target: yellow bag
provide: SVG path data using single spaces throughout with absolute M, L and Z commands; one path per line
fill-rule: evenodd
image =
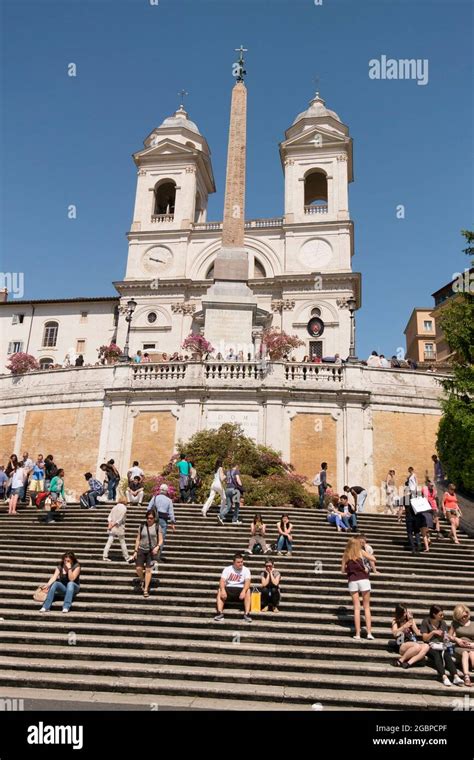
M 261 612 L 261 594 L 258 588 L 253 588 L 251 595 L 251 613 L 257 613 Z

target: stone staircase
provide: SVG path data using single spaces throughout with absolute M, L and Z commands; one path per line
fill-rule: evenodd
M 391 667 L 396 655 L 389 650 L 390 623 L 395 602 L 407 602 L 419 624 L 433 602 L 445 606 L 448 622 L 455 604 L 462 602 L 474 609 L 474 540 L 463 535 L 461 545 L 433 539 L 431 553 L 413 557 L 405 546 L 405 530 L 392 515 L 359 515 L 359 526 L 375 550 L 381 575 L 372 577 L 373 641 L 352 641 L 352 607 L 345 577 L 340 574 L 340 559 L 346 540 L 317 510 L 292 510 L 295 540 L 293 557 L 273 557 L 282 575 L 282 601 L 279 613 L 253 614 L 253 624 L 244 623 L 238 609 L 228 609 L 224 625 L 213 622 L 215 596 L 222 567 L 230 563 L 234 551 L 246 549 L 253 507 L 242 509 L 243 526 L 219 526 L 213 511 L 204 520 L 197 505 L 176 505 L 177 531 L 168 531 L 166 558 L 154 578 L 150 599 L 144 599 L 133 583 L 135 569 L 123 562 L 118 541 L 111 550 L 112 564 L 101 561 L 109 506 L 90 512 L 69 504 L 64 522 L 47 526 L 38 523 L 35 508 L 23 508 L 17 517 L 8 516 L 4 505 L 0 509 L 0 695 L 34 695 L 45 699 L 87 701 L 88 707 L 138 703 L 149 709 L 170 708 L 267 709 L 426 710 L 452 709 L 453 700 L 469 693 L 465 687 L 444 687 L 437 681 L 435 671 L 425 664 L 403 672 Z M 74 549 L 82 565 L 82 589 L 68 616 L 62 615 L 60 603 L 55 603 L 51 612 L 42 616 L 31 596 L 38 584 L 47 580 L 63 551 Z M 126 535 L 130 552 L 144 508 L 130 507 Z M 281 509 L 262 509 L 270 538 L 273 542 Z M 264 557 L 256 554 L 245 560 L 256 580 L 261 572 Z

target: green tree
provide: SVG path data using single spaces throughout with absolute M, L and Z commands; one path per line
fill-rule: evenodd
M 216 460 L 223 460 L 224 470 L 233 463 L 238 465 L 245 490 L 245 502 L 257 506 L 313 506 L 316 498 L 303 486 L 306 478 L 295 473 L 292 465 L 284 462 L 279 453 L 268 447 L 256 444 L 253 440 L 245 435 L 239 425 L 223 424 L 219 429 L 199 431 L 187 442 L 177 442 L 178 455 L 174 455 L 161 474 L 169 482 L 178 481 L 176 461 L 183 454 L 190 458 L 203 482 L 197 493 L 199 501 L 204 501 L 207 497 L 214 474 Z
M 438 430 L 437 445 L 438 454 L 445 468 L 448 478 L 458 485 L 470 491 L 474 491 L 474 412 L 472 402 L 474 395 L 474 298 L 469 285 L 463 289 L 458 289 L 456 298 L 444 308 L 439 321 L 447 342 L 452 352 L 451 362 L 452 366 L 452 376 L 441 381 L 447 396 L 442 401 L 443 416 Z M 462 233 L 468 245 L 463 251 L 468 255 L 474 254 L 474 232 L 463 230 Z

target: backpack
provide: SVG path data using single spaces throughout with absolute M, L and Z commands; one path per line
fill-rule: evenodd
M 252 553 L 253 554 L 261 554 L 262 552 L 262 548 L 261 544 L 257 543 L 253 546 Z
M 35 499 L 35 504 L 37 508 L 43 508 L 45 500 L 49 495 L 49 491 L 45 492 L 42 492 L 38 493 Z
M 102 483 L 99 483 L 101 482 L 94 478 L 92 479 L 91 490 L 93 490 L 99 496 L 100 496 L 104 495 L 105 491 L 105 489 Z
M 318 486 L 321 485 L 320 473 L 317 473 L 314 478 L 313 480 L 313 484 L 314 486 Z

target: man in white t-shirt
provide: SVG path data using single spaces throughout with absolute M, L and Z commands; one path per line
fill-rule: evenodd
M 249 614 L 251 602 L 250 599 L 250 592 L 251 574 L 249 569 L 243 565 L 244 561 L 242 553 L 236 553 L 233 558 L 233 564 L 225 568 L 222 573 L 216 599 L 217 613 L 214 619 L 217 622 L 224 622 L 224 607 L 227 602 L 243 602 L 244 606 L 244 612 L 243 621 L 250 623 L 253 621 Z
M 143 483 L 144 477 L 144 472 L 139 466 L 139 462 L 135 460 L 132 466 L 127 473 L 128 481 L 130 485 L 136 476 L 140 478 L 140 483 Z

